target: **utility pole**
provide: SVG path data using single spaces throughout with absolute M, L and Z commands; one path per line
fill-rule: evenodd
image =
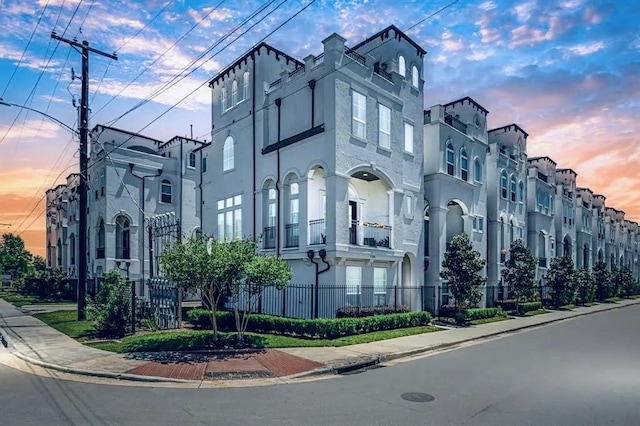
M 78 248 L 79 254 L 77 300 L 77 312 L 78 320 L 83 320 L 87 317 L 85 313 L 86 303 L 87 275 L 87 229 L 88 209 L 87 196 L 88 157 L 89 95 L 89 52 L 104 56 L 117 61 L 117 56 L 89 47 L 87 40 L 80 43 L 75 40 L 71 40 L 60 37 L 53 31 L 50 36 L 56 40 L 66 43 L 75 48 L 79 48 L 82 56 L 82 85 L 79 128 L 80 136 L 80 171 L 79 194 L 79 237 Z

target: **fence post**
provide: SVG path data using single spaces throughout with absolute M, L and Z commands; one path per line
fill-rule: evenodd
M 310 307 L 310 318 L 317 318 L 317 316 L 315 308 L 314 289 L 309 289 L 311 290 L 310 293 L 311 293 L 310 302 L 309 309 Z
M 394 311 L 397 311 L 397 285 L 394 285 Z
M 420 286 L 420 301 L 421 311 L 425 311 L 424 293 L 424 286 Z
M 131 321 L 132 323 L 131 328 L 132 334 L 135 334 L 136 328 L 136 282 L 135 280 L 130 282 L 131 286 Z
M 286 288 L 285 286 L 282 290 L 283 293 L 281 294 L 283 295 L 282 302 L 282 316 L 285 317 L 286 315 Z

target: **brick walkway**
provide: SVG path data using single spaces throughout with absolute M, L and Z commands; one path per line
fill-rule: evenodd
M 277 377 L 282 377 L 296 374 L 322 367 L 323 364 L 270 348 L 259 351 L 246 353 L 180 354 L 155 354 L 150 361 L 127 372 L 131 374 L 179 379 L 194 380 L 212 379 L 219 380 Z

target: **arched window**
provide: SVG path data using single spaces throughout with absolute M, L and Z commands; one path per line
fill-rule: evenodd
M 516 179 L 515 176 L 512 176 L 510 182 L 510 197 L 512 202 L 515 202 L 517 198 L 517 193 L 516 195 L 517 189 Z
M 482 167 L 479 159 L 477 157 L 474 161 L 474 181 L 477 182 L 481 182 L 482 180 Z
M 424 228 L 423 226 L 424 232 L 424 256 L 427 257 L 430 255 L 429 252 L 429 233 L 430 229 L 429 224 L 430 220 L 429 213 L 429 206 L 427 202 L 425 201 L 426 206 L 424 212 Z
M 166 180 L 162 180 L 161 185 L 161 202 L 164 203 L 172 203 L 172 186 L 170 181 L 165 179 Z
M 116 219 L 116 259 L 130 259 L 130 222 L 128 218 L 124 216 L 118 216 Z
M 468 181 L 468 157 L 465 149 L 463 148 L 461 151 L 460 155 L 461 175 L 462 180 L 467 181 Z
M 417 66 L 414 65 L 412 68 L 412 83 L 413 87 L 418 88 L 419 86 L 419 82 L 420 78 L 419 73 Z
M 70 265 L 75 265 L 76 255 L 76 247 L 75 236 L 76 235 L 72 234 L 69 238 Z
M 263 192 L 264 202 L 264 225 L 265 225 L 263 237 L 264 248 L 266 249 L 275 248 L 277 228 L 277 196 L 274 180 L 270 180 L 265 183 Z
M 452 145 L 449 141 L 446 146 L 446 160 L 447 174 L 451 175 L 452 177 L 455 173 L 455 157 L 454 150 Z
M 232 84 L 231 104 L 230 106 L 233 107 L 237 104 L 238 98 L 238 85 L 237 80 L 234 80 Z
M 227 91 L 225 86 L 222 86 L 221 89 L 220 96 L 221 112 L 223 113 L 226 111 L 227 107 Z
M 223 171 L 230 170 L 234 168 L 234 141 L 232 137 L 228 136 L 225 140 L 223 147 Z
M 193 168 L 197 167 L 196 166 L 196 153 L 192 151 L 192 152 L 189 153 L 189 156 L 188 167 Z
M 249 79 L 250 75 L 248 71 L 243 74 L 243 99 L 246 100 L 249 98 Z
M 504 200 L 508 198 L 508 179 L 507 175 L 505 171 L 504 170 L 501 174 L 501 196 Z
M 47 267 L 49 267 L 49 269 L 52 265 L 52 248 L 50 240 L 47 244 Z
M 287 224 L 285 226 L 285 247 L 297 247 L 299 242 L 299 185 L 297 177 L 294 175 L 290 175 L 286 181 L 286 194 L 288 198 L 287 212 L 288 220 Z
M 398 70 L 399 74 L 403 77 L 406 77 L 406 65 L 404 57 L 401 54 L 398 58 Z
M 56 265 L 58 268 L 62 266 L 63 249 L 61 239 L 58 239 L 57 242 L 56 252 L 57 254 L 57 263 Z
M 524 184 L 521 180 L 519 183 L 519 201 L 520 203 L 524 203 Z
M 105 258 L 105 227 L 104 222 L 101 217 L 99 221 L 98 226 L 96 232 L 96 258 L 101 259 Z

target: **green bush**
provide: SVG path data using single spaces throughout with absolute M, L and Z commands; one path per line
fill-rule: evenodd
M 341 308 L 336 311 L 336 318 L 363 317 L 378 315 L 385 315 L 397 313 L 404 313 L 412 311 L 408 306 L 401 305 L 399 306 L 384 306 L 362 307 L 353 306 Z
M 101 288 L 95 298 L 89 302 L 87 311 L 89 319 L 95 320 L 95 329 L 99 335 L 109 337 L 122 337 L 131 327 L 131 298 L 129 285 L 117 271 L 109 271 L 104 276 L 104 280 Z
M 527 312 L 534 311 L 542 309 L 542 303 L 540 302 L 524 302 L 519 304 L 518 309 L 518 313 L 519 315 L 523 315 L 527 313 Z
M 432 316 L 427 312 L 410 312 L 397 314 L 379 315 L 357 318 L 317 319 L 294 319 L 261 314 L 251 314 L 246 331 L 262 333 L 309 337 L 310 338 L 333 338 L 377 331 L 419 326 L 429 324 Z M 211 327 L 209 315 L 209 311 L 205 309 L 192 309 L 188 314 L 188 319 L 195 327 L 204 329 Z M 235 327 L 233 312 L 219 311 L 217 315 L 219 331 L 233 331 Z

